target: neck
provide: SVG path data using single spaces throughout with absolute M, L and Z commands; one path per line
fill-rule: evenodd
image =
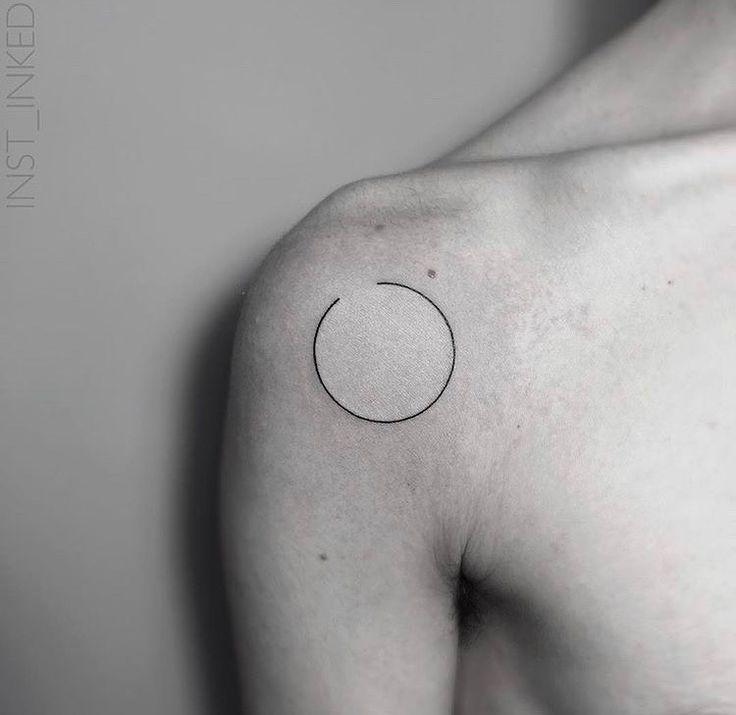
M 534 154 L 547 154 L 596 146 L 651 140 L 736 126 L 736 0 L 666 0 L 657 5 L 632 27 L 600 48 L 542 91 L 451 156 L 452 160 L 476 160 Z

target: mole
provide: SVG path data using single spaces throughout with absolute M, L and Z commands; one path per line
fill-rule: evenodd
M 427 272 L 427 276 L 430 278 L 435 278 L 436 276 L 436 272 L 435 270 L 430 268 Z
M 326 553 L 320 553 L 319 556 L 320 560 L 324 561 L 328 560 L 328 557 Z

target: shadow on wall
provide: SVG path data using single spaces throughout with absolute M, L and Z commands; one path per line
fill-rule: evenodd
M 229 376 L 229 365 L 240 299 L 239 290 L 234 290 L 230 301 L 224 304 L 212 315 L 193 350 L 185 405 L 182 465 L 181 520 L 182 531 L 181 548 L 185 585 L 193 613 L 195 646 L 204 694 L 204 712 L 208 715 L 244 715 L 236 661 L 232 621 L 227 602 L 223 561 L 219 540 L 219 516 L 220 460 Z M 581 0 L 580 7 L 582 47 L 587 51 L 606 39 L 640 15 L 653 4 L 652 0 L 623 0 L 613 3 L 608 0 Z
M 582 48 L 586 54 L 637 19 L 656 4 L 656 0 L 618 0 L 614 2 L 603 0 L 586 1 L 582 0 L 580 4 L 581 12 L 581 31 L 580 35 L 583 40 Z
M 226 595 L 224 561 L 219 539 L 220 456 L 223 437 L 232 348 L 241 297 L 237 290 L 229 301 L 219 307 L 200 336 L 191 360 L 185 405 L 183 445 L 182 490 L 180 495 L 182 538 L 180 543 L 184 582 L 191 613 L 196 666 L 199 672 L 204 703 L 201 711 L 209 715 L 243 715 L 242 698 L 239 685 L 232 621 Z

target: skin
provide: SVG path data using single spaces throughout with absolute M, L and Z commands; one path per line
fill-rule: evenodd
M 478 138 L 426 168 L 348 185 L 324 201 L 276 245 L 247 288 L 236 345 L 225 451 L 224 534 L 248 713 L 525 714 L 662 715 L 736 713 L 736 384 L 736 126 L 736 4 L 728 0 L 682 0 L 660 4 L 643 20 Z M 454 334 L 458 359 L 450 383 L 436 404 L 417 417 L 395 424 L 375 424 L 354 417 L 331 400 L 317 378 L 311 353 L 316 324 L 335 297 L 371 290 L 377 281 L 394 281 L 417 288 L 443 308 Z

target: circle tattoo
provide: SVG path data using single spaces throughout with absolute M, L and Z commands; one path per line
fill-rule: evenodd
M 433 406 L 445 391 L 454 371 L 456 351 L 454 335 L 448 320 L 437 304 L 421 292 L 404 284 L 380 281 L 366 289 L 354 293 L 347 299 L 336 298 L 327 308 L 319 320 L 313 339 L 313 359 L 318 380 L 331 399 L 346 412 L 362 420 L 379 423 L 397 423 L 417 417 Z

